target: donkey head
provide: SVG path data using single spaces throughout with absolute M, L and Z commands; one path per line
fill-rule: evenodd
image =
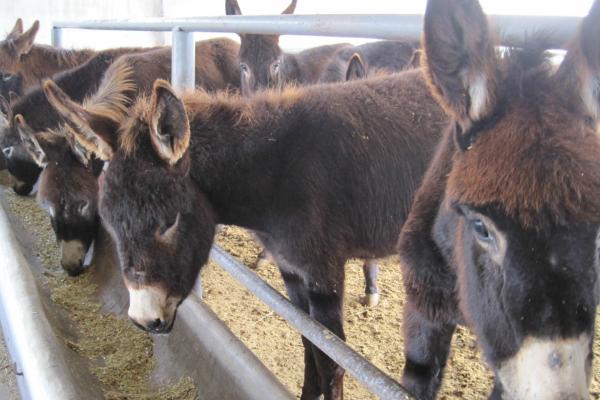
M 99 219 L 97 211 L 98 183 L 98 178 L 102 170 L 102 162 L 96 159 L 86 161 L 85 166 L 75 154 L 78 149 L 74 147 L 75 143 L 69 143 L 63 131 L 69 128 L 64 126 L 56 131 L 35 133 L 25 125 L 19 128 L 25 148 L 43 170 L 41 174 L 37 200 L 49 215 L 52 227 L 61 251 L 61 266 L 71 277 L 84 272 L 84 260 L 96 236 L 99 225 Z
M 13 102 L 15 98 L 23 94 L 23 78 L 21 73 L 12 74 L 0 72 L 0 95 L 6 99 L 11 103 Z
M 169 332 L 174 322 L 177 306 L 191 292 L 201 266 L 206 262 L 213 238 L 216 225 L 213 212 L 204 196 L 199 192 L 189 175 L 190 161 L 188 150 L 190 139 L 190 126 L 183 103 L 174 94 L 168 83 L 159 80 L 155 83 L 150 101 L 143 98 L 133 107 L 130 118 L 122 125 L 118 141 L 114 131 L 104 129 L 108 121 L 100 114 L 76 112 L 90 129 L 72 130 L 74 138 L 83 148 L 109 162 L 100 196 L 100 217 L 116 243 L 124 280 L 130 296 L 129 316 L 137 326 L 155 333 Z
M 35 21 L 29 30 L 23 32 L 23 21 L 19 18 L 12 30 L 7 36 L 5 40 L 0 41 L 0 71 L 11 74 L 18 72 L 18 68 L 21 56 L 26 55 L 30 51 L 32 47 L 39 28 L 39 21 Z
M 130 79 L 132 72 L 129 67 L 124 66 L 114 69 L 104 77 L 96 93 L 83 101 L 83 105 L 75 104 L 53 81 L 46 81 L 43 86 L 48 101 L 65 120 L 55 131 L 35 133 L 31 130 L 21 129 L 23 143 L 31 156 L 44 169 L 41 175 L 37 200 L 48 212 L 58 241 L 62 251 L 61 265 L 71 275 L 75 275 L 83 271 L 85 258 L 96 236 L 99 226 L 98 203 L 100 177 L 104 163 L 75 140 L 73 130 L 83 135 L 94 129 L 116 132 L 120 122 L 126 113 L 129 100 L 128 94 L 134 90 L 134 86 Z M 86 122 L 93 119 L 102 120 L 102 126 L 90 125 Z
M 600 78 L 600 2 L 596 1 L 560 68 L 556 72 L 546 55 L 544 43 L 539 40 L 503 53 L 496 52 L 486 18 L 476 0 L 430 0 L 427 6 L 424 36 L 426 77 L 433 94 L 455 122 L 455 154 L 450 166 L 444 195 L 433 231 L 434 241 L 457 273 L 459 305 L 463 317 L 477 335 L 479 345 L 494 372 L 506 398 L 588 399 L 596 307 L 598 300 L 598 251 L 600 219 L 600 139 L 596 133 L 600 105 L 596 88 Z
M 17 120 L 13 115 L 12 107 L 6 99 L 0 96 L 0 145 L 6 162 L 6 166 L 13 179 L 13 188 L 16 193 L 20 195 L 27 195 L 31 193 L 37 181 L 41 171 L 41 167 L 34 163 L 22 143 L 20 131 L 26 129 L 30 129 L 27 125 L 25 120 L 21 115 Z
M 240 34 L 241 42 L 239 57 L 240 61 L 241 83 L 241 91 L 244 96 L 249 96 L 261 89 L 268 88 L 279 88 L 286 82 L 288 73 L 284 60 L 284 54 L 279 45 L 279 35 L 268 35 Z M 226 0 L 226 15 L 241 15 L 241 10 L 236 0 Z M 297 0 L 292 0 L 289 6 L 284 10 L 282 14 L 293 14 L 296 6 Z

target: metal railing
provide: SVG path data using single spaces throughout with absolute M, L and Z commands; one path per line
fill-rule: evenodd
M 106 21 L 64 21 L 54 22 L 52 26 L 52 44 L 58 48 L 62 45 L 62 29 L 120 30 L 139 31 L 172 31 L 172 85 L 178 90 L 193 89 L 195 80 L 194 74 L 195 56 L 193 37 L 193 32 L 231 32 L 257 34 L 279 34 L 325 36 L 418 40 L 422 31 L 422 15 L 329 15 L 316 15 L 243 16 L 202 17 L 181 19 L 114 20 Z M 542 31 L 550 33 L 553 47 L 560 48 L 573 36 L 581 19 L 577 17 L 550 17 L 497 15 L 491 17 L 492 24 L 496 27 L 502 37 L 519 39 L 534 31 Z
M 140 31 L 172 31 L 172 85 L 180 91 L 194 88 L 195 49 L 192 32 L 229 32 L 259 34 L 282 34 L 416 40 L 420 38 L 422 27 L 422 15 L 283 15 L 279 16 L 232 16 L 177 19 L 116 20 L 108 21 L 64 21 L 52 23 L 52 44 L 61 47 L 63 29 L 119 30 Z M 246 267 L 215 245 L 210 255 L 214 260 L 314 344 L 379 397 L 387 399 L 412 399 L 411 395 L 398 383 L 369 362 L 332 333 L 295 306 Z M 559 49 L 573 36 L 581 19 L 577 17 L 498 16 L 491 16 L 492 23 L 503 37 L 511 37 L 511 44 L 518 43 L 517 39 L 535 31 L 545 31 L 552 34 L 552 46 Z

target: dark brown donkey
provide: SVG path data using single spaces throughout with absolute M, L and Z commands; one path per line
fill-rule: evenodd
M 30 91 L 10 105 L 9 109 L 0 108 L 0 146 L 6 157 L 9 171 L 15 180 L 13 187 L 17 194 L 26 195 L 31 192 L 39 176 L 41 169 L 31 158 L 23 147 L 14 122 L 14 116 L 20 114 L 29 127 L 37 132 L 57 127 L 60 121 L 59 115 L 47 101 L 42 89 L 39 87 Z M 122 54 L 149 51 L 149 48 L 120 48 L 102 51 L 83 64 L 70 70 L 58 74 L 54 78 L 58 85 L 74 99 L 81 101 L 87 96 L 96 91 L 106 69 Z
M 279 46 L 279 35 L 240 34 L 241 44 L 239 56 L 241 79 L 241 90 L 243 95 L 248 96 L 263 88 L 280 88 L 289 84 L 310 84 L 318 82 L 324 68 L 337 49 L 351 45 L 347 44 L 326 45 L 305 50 L 296 54 L 284 53 Z M 241 15 L 241 10 L 236 0 L 226 0 L 226 15 Z M 298 0 L 292 0 L 289 6 L 284 10 L 282 14 L 293 14 Z
M 63 124 L 54 129 L 36 132 L 26 124 L 21 115 L 16 115 L 15 124 L 25 148 L 33 160 L 42 168 L 37 200 L 41 207 L 47 211 L 61 251 L 61 266 L 69 275 L 74 276 L 83 273 L 86 254 L 92 252 L 92 245 L 96 237 L 99 226 L 98 206 L 99 178 L 104 165 L 103 161 L 89 154 L 80 146 L 69 138 L 63 131 L 69 128 Z M 111 66 L 94 95 L 84 100 L 86 111 L 91 114 L 103 114 L 112 125 L 113 129 L 117 129 L 118 123 L 126 113 L 132 96 L 136 91 L 132 69 L 128 63 L 118 61 Z
M 97 52 L 89 49 L 79 50 L 70 50 L 60 49 L 45 45 L 34 44 L 35 38 L 39 29 L 39 21 L 35 21 L 29 30 L 23 33 L 23 21 L 19 18 L 11 32 L 7 35 L 6 39 L 0 42 L 0 71 L 5 74 L 14 75 L 19 74 L 22 80 L 22 89 L 19 95 L 24 91 L 40 83 L 43 78 L 50 77 L 59 72 L 67 70 L 83 63 Z
M 595 317 L 599 294 L 600 160 L 600 138 L 597 132 L 600 100 L 595 89 L 600 76 L 600 2 L 596 0 L 558 71 L 546 56 L 541 39 L 501 53 L 495 49 L 486 18 L 476 0 L 430 0 L 426 9 L 424 42 L 426 74 L 431 90 L 453 121 L 415 198 L 412 209 L 401 234 L 400 251 L 408 300 L 404 308 L 406 359 L 403 382 L 419 399 L 433 399 L 438 391 L 455 326 L 459 323 L 468 325 L 477 336 L 477 342 L 496 378 L 492 399 L 589 399 Z
M 97 208 L 98 178 L 104 163 L 86 152 L 65 136 L 64 130 L 69 128 L 62 125 L 52 133 L 36 133 L 24 126 L 17 127 L 31 156 L 41 166 L 45 166 L 39 181 L 38 201 L 49 213 L 56 236 L 61 245 L 62 253 L 61 265 L 72 276 L 84 271 L 83 261 L 95 237 L 99 223 Z M 98 92 L 84 102 L 88 112 L 105 116 L 115 131 L 126 112 L 126 108 L 139 94 L 149 94 L 156 79 L 171 77 L 171 48 L 165 48 L 144 53 L 124 55 L 109 67 Z M 212 91 L 239 87 L 239 73 L 237 60 L 238 44 L 228 39 L 220 38 L 196 42 L 196 85 Z
M 294 88 L 260 94 L 246 100 L 237 96 L 196 93 L 179 101 L 165 81 L 157 81 L 150 100 L 141 99 L 117 136 L 103 128 L 102 117 L 89 115 L 86 123 L 78 119 L 70 122 L 78 142 L 101 157 L 110 160 L 100 198 L 100 214 L 116 244 L 130 298 L 129 316 L 139 327 L 157 333 L 171 330 L 178 304 L 190 293 L 202 265 L 206 262 L 217 223 L 238 225 L 260 233 L 268 250 L 274 255 L 292 302 L 344 339 L 342 312 L 345 261 L 350 257 L 375 258 L 392 254 L 413 196 L 447 120 L 428 91 L 420 71 L 410 71 L 386 77 L 345 83 Z M 341 399 L 344 371 L 305 339 L 305 381 L 301 398 L 314 399 L 324 392 L 326 399 Z M 54 96 L 66 114 L 86 116 L 85 109 L 65 100 L 54 86 L 46 86 L 50 96 Z M 89 136 L 91 126 L 97 127 L 95 136 Z

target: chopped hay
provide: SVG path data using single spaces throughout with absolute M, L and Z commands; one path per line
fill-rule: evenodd
M 90 273 L 74 278 L 68 277 L 60 266 L 60 253 L 47 214 L 37 206 L 34 199 L 16 196 L 11 190 L 5 190 L 5 195 L 11 212 L 19 217 L 27 231 L 33 238 L 33 247 L 43 266 L 46 270 L 43 275 L 44 284 L 51 290 L 51 300 L 64 309 L 75 324 L 78 336 L 76 341 L 65 339 L 66 346 L 90 360 L 90 371 L 101 382 L 105 397 L 109 400 L 193 400 L 198 399 L 198 394 L 191 378 L 183 378 L 174 384 L 158 388 L 152 386 L 149 380 L 155 364 L 153 353 L 153 343 L 150 335 L 135 327 L 127 320 L 102 311 L 102 307 L 94 297 L 97 287 L 91 280 Z
M 229 327 L 283 383 L 295 395 L 300 396 L 303 378 L 303 348 L 299 336 L 290 326 L 223 270 L 212 262 L 203 271 L 204 300 Z M 379 261 L 380 271 L 378 282 L 381 295 L 381 303 L 372 309 L 362 305 L 361 298 L 364 292 L 364 279 L 362 271 L 362 260 L 351 260 L 347 262 L 344 313 L 344 326 L 348 344 L 390 376 L 399 381 L 401 377 L 404 363 L 402 329 L 402 310 L 405 300 L 398 257 L 390 257 Z M 493 386 L 493 375 L 482 359 L 473 334 L 466 327 L 458 327 L 453 338 L 451 351 L 441 388 L 437 398 L 441 400 L 482 399 L 487 398 Z M 261 249 L 253 238 L 246 230 L 237 227 L 223 226 L 217 237 L 217 242 L 247 265 L 252 265 Z M 347 373 L 344 380 L 344 399 L 349 400 L 377 399 L 363 385 Z M 600 339 L 596 339 L 594 346 L 594 363 L 590 393 L 592 399 L 600 400 Z M 271 263 L 255 272 L 280 292 L 286 293 L 277 267 Z M 600 316 L 596 316 L 596 326 L 600 326 Z

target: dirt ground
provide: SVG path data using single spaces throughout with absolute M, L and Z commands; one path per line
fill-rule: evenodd
M 214 263 L 210 263 L 203 272 L 204 299 L 217 314 L 231 329 L 292 392 L 299 397 L 303 376 L 303 349 L 299 337 L 286 322 L 268 309 L 264 304 Z M 371 309 L 359 303 L 365 288 L 360 259 L 348 262 L 346 273 L 345 316 L 345 330 L 348 344 L 389 375 L 399 381 L 403 365 L 403 341 L 401 336 L 402 310 L 405 298 L 402 288 L 399 262 L 394 256 L 380 262 L 379 286 L 381 295 L 381 304 Z M 437 399 L 487 399 L 493 383 L 491 373 L 481 359 L 473 336 L 468 329 L 459 327 L 453 339 L 452 349 L 441 391 Z M 218 243 L 248 265 L 254 262 L 259 251 L 259 247 L 247 232 L 239 228 L 225 226 L 218 235 Z M 376 399 L 358 382 L 347 373 L 344 384 L 346 400 Z M 594 371 L 591 389 L 592 398 L 600 399 L 600 341 L 596 340 L 594 348 Z M 271 264 L 256 272 L 279 291 L 284 292 L 283 283 L 275 265 Z
M 0 399 L 5 400 L 18 400 L 21 398 L 18 391 L 15 376 L 15 371 L 4 341 L 1 330 L 0 332 Z

